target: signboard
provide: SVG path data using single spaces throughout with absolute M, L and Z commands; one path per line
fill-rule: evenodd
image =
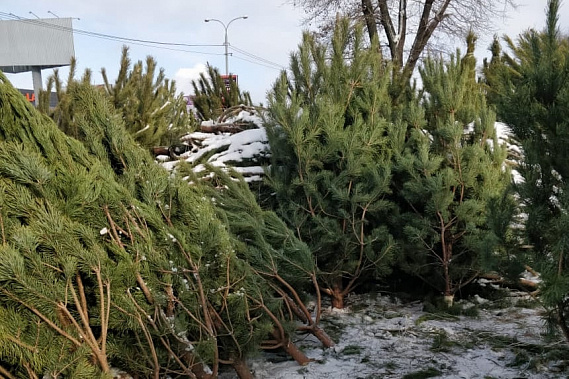
M 19 89 L 17 90 L 21 93 L 22 93 L 28 102 L 35 103 L 36 97 L 34 91 L 35 90 Z M 50 103 L 49 107 L 54 109 L 57 105 L 58 100 L 57 96 L 55 92 L 50 93 Z
M 0 70 L 9 73 L 32 71 L 32 66 L 42 69 L 69 65 L 74 52 L 72 18 L 51 18 L 49 19 L 34 19 L 0 20 Z
M 229 91 L 231 86 L 231 80 L 238 84 L 238 76 L 236 75 L 221 75 L 221 78 L 223 81 L 227 90 Z

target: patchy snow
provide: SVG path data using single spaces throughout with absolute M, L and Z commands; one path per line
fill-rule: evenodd
M 247 111 L 241 111 L 239 114 L 225 120 L 223 124 L 240 123 L 252 123 L 258 127 L 247 129 L 237 133 L 212 133 L 196 132 L 185 135 L 180 139 L 183 143 L 191 147 L 185 152 L 179 155 L 177 160 L 172 160 L 166 156 L 159 156 L 155 158 L 162 166 L 171 171 L 182 161 L 192 164 L 194 172 L 204 171 L 204 164 L 208 163 L 213 166 L 225 169 L 233 168 L 244 176 L 245 180 L 249 182 L 262 180 L 264 172 L 262 165 L 267 164 L 270 155 L 268 140 L 265 128 L 261 126 L 262 120 L 259 116 Z M 201 126 L 216 126 L 215 121 L 203 121 Z
M 242 161 L 245 159 L 254 159 L 255 157 L 268 155 L 268 141 L 265 129 L 263 128 L 258 129 L 250 129 L 229 136 L 224 142 L 225 144 L 229 144 L 226 150 L 213 155 L 208 161 L 215 166 L 221 167 L 225 167 L 228 162 L 234 164 Z
M 241 110 L 237 115 L 230 117 L 225 120 L 226 123 L 230 123 L 239 122 L 250 123 L 256 125 L 262 125 L 263 123 L 263 119 L 255 112 L 251 112 L 247 110 Z
M 324 349 L 315 338 L 309 335 L 298 336 L 295 342 L 313 362 L 303 367 L 284 355 L 276 353 L 264 353 L 248 362 L 257 379 L 306 379 L 399 378 L 422 371 L 434 374 L 420 377 L 461 378 L 552 378 L 567 377 L 569 362 L 557 359 L 545 360 L 536 350 L 556 351 L 555 343 L 548 344 L 540 333 L 544 332 L 541 309 L 509 305 L 505 308 L 497 306 L 497 302 L 479 297 L 481 312 L 475 317 L 426 313 L 420 301 L 404 304 L 384 296 L 353 296 L 348 300 L 351 306 L 342 311 L 327 309 L 323 315 L 322 326 L 338 343 L 334 348 Z M 513 293 L 514 297 L 505 299 L 511 304 L 521 300 L 526 303 L 532 303 L 523 293 Z M 226 379 L 237 378 L 229 370 L 219 377 Z M 472 303 L 465 303 L 464 308 L 473 307 Z

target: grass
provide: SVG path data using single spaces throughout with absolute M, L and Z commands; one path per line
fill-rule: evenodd
M 453 341 L 448 338 L 448 334 L 442 330 L 435 333 L 432 344 L 430 350 L 434 352 L 449 352 L 452 348 L 459 345 L 457 342 Z
M 330 338 L 334 341 L 340 341 L 343 334 L 347 326 L 346 324 L 342 323 L 342 321 L 331 318 L 323 318 L 321 321 L 321 326 L 326 332 Z
M 348 345 L 342 350 L 342 354 L 345 355 L 359 355 L 363 350 L 364 349 L 360 346 L 356 345 Z
M 427 369 L 407 374 L 403 376 L 403 379 L 419 379 L 430 378 L 439 376 L 443 373 L 442 372 L 432 367 L 427 368 Z
M 398 368 L 399 367 L 397 363 L 393 361 L 389 361 L 384 364 L 385 369 L 390 370 L 394 370 Z
M 524 367 L 533 369 L 541 365 L 548 366 L 551 362 L 555 362 L 557 367 L 561 370 L 565 370 L 569 365 L 569 347 L 564 343 L 540 344 L 523 342 L 514 337 L 505 336 L 492 333 L 480 332 L 472 335 L 478 340 L 478 343 L 482 342 L 486 343 L 496 350 L 507 349 L 515 353 L 515 358 L 506 366 L 513 367 Z
M 521 299 L 516 302 L 514 306 L 518 308 L 535 309 L 541 307 L 541 303 L 535 299 L 531 298 L 526 298 L 528 299 Z
M 449 314 L 441 312 L 436 312 L 438 313 L 426 313 L 422 315 L 415 321 L 415 325 L 417 326 L 426 321 L 432 320 L 443 321 L 448 321 L 455 322 L 460 320 L 460 318 L 454 315 Z

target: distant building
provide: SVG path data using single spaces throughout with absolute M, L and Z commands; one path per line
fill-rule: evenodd
M 0 20 L 0 70 L 7 73 L 32 72 L 34 91 L 34 102 L 37 106 L 37 98 L 42 88 L 41 70 L 69 65 L 74 55 L 72 18 L 27 19 L 21 18 L 12 20 Z
M 36 97 L 35 94 L 34 90 L 24 89 L 18 89 L 19 92 L 23 94 L 26 99 L 27 100 L 33 104 L 35 104 Z M 54 108 L 57 106 L 58 100 L 57 96 L 55 92 L 51 92 L 50 96 L 49 107 L 50 108 Z

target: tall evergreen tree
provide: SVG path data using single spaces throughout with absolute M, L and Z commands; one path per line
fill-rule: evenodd
M 494 93 L 499 117 L 511 127 L 517 138 L 521 141 L 524 153 L 518 169 L 524 180 L 517 187 L 527 217 L 525 228 L 528 240 L 536 255 L 536 266 L 540 267 L 543 279 L 542 298 L 552 311 L 551 319 L 559 325 L 565 336 L 569 341 L 569 240 L 567 236 L 569 200 L 569 167 L 567 163 L 567 148 L 569 141 L 569 38 L 561 35 L 558 26 L 559 0 L 549 0 L 547 10 L 547 22 L 544 31 L 529 30 L 520 35 L 516 43 L 509 39 L 505 40 L 512 53 L 494 57 L 499 62 L 485 71 L 486 79 Z
M 365 46 L 362 36 L 362 26 L 357 26 L 352 40 L 349 21 L 341 20 L 337 23 L 331 50 L 320 44 L 309 34 L 305 34 L 298 51 L 291 56 L 290 73 L 284 71 L 269 95 L 269 113 L 267 132 L 271 149 L 271 164 L 267 182 L 275 192 L 275 210 L 313 251 L 318 267 L 320 284 L 325 292 L 332 296 L 333 307 L 343 307 L 345 296 L 363 281 L 379 277 L 388 271 L 393 255 L 395 244 L 386 225 L 386 220 L 395 205 L 388 200 L 390 189 L 392 151 L 402 145 L 402 135 L 396 110 L 392 106 L 389 94 L 390 84 L 389 68 L 383 66 L 375 40 L 373 46 Z
M 408 113 L 410 132 L 404 153 L 397 158 L 399 187 L 396 192 L 401 198 L 400 228 L 403 232 L 404 250 L 403 267 L 424 280 L 443 294 L 446 302 L 451 305 L 456 292 L 480 274 L 483 268 L 484 258 L 490 257 L 495 247 L 493 231 L 489 227 L 489 201 L 500 199 L 509 181 L 509 173 L 502 167 L 507 152 L 504 147 L 499 145 L 494 126 L 495 114 L 486 106 L 483 94 L 475 79 L 475 63 L 473 55 L 475 38 L 471 35 L 468 39 L 468 52 L 462 60 L 454 56 L 446 63 L 441 59 L 428 59 L 420 70 L 423 86 L 421 100 L 411 104 Z

